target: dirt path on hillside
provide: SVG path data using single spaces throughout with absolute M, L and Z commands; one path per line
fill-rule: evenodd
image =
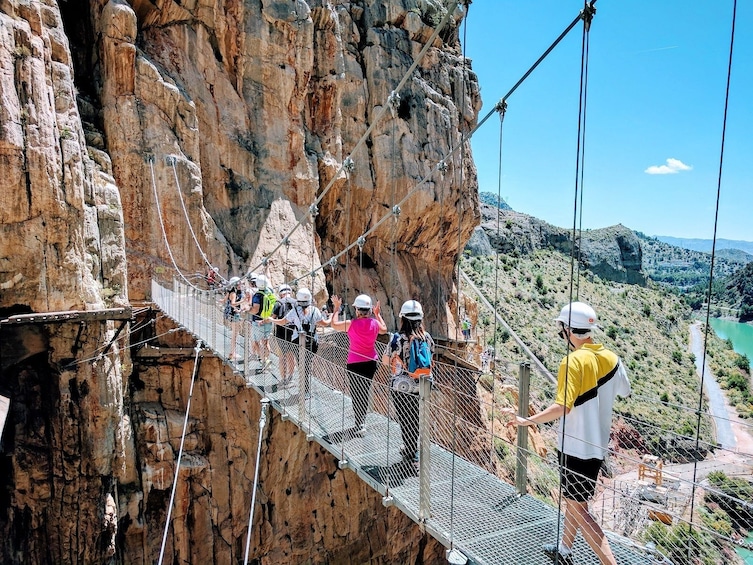
M 730 405 L 724 392 L 719 389 L 719 393 L 723 402 L 724 414 L 715 414 L 717 421 L 724 417 L 728 421 L 734 436 L 734 445 L 720 451 L 730 451 L 753 456 L 753 428 L 739 417 L 734 406 Z M 700 377 L 700 367 L 703 357 L 703 338 L 699 322 L 690 326 L 690 332 L 689 349 L 695 354 L 697 371 Z M 718 384 L 707 363 L 704 379 L 709 388 L 715 385 L 718 389 Z M 718 440 L 723 445 L 724 441 Z M 711 396 L 712 392 L 706 392 Z
M 735 408 L 729 405 L 727 399 L 707 365 L 704 373 L 705 387 L 710 398 L 715 395 L 717 404 L 714 416 L 717 428 L 726 427 L 731 437 L 727 437 L 724 443 L 731 444 L 709 453 L 705 460 L 696 463 L 676 464 L 668 464 L 663 467 L 663 486 L 668 489 L 668 504 L 665 508 L 671 513 L 683 514 L 695 490 L 694 486 L 704 481 L 708 474 L 713 471 L 723 471 L 727 476 L 746 477 L 753 476 L 753 431 L 749 425 L 737 415 Z M 630 494 L 626 497 L 634 496 L 633 491 L 639 487 L 637 468 L 604 481 L 607 488 L 599 493 L 590 506 L 606 529 L 615 531 L 620 529 L 624 500 L 620 493 L 625 487 Z M 690 326 L 689 347 L 696 357 L 699 379 L 701 364 L 703 360 L 703 338 L 698 323 Z M 712 388 L 716 385 L 716 391 Z

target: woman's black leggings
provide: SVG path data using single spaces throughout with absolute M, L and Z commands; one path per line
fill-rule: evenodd
M 377 360 L 365 361 L 367 362 L 349 363 L 347 365 L 349 384 L 352 400 L 355 419 L 355 427 L 360 429 L 364 425 L 366 414 L 368 409 L 369 395 L 373 378 L 377 368 Z

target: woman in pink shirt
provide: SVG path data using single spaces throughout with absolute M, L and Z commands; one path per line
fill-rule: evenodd
M 355 434 L 363 437 L 365 419 L 368 406 L 369 395 L 372 381 L 377 368 L 378 354 L 375 347 L 376 340 L 378 335 L 387 333 L 387 327 L 381 315 L 379 301 L 372 309 L 372 299 L 367 295 L 358 295 L 353 304 L 356 314 L 355 319 L 339 321 L 339 314 L 343 300 L 338 296 L 332 296 L 334 313 L 332 318 L 331 325 L 334 329 L 347 332 L 350 340 L 347 362 L 348 375 L 355 419 Z

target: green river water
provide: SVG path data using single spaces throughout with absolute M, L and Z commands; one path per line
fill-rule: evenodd
M 710 325 L 718 336 L 723 339 L 729 339 L 732 341 L 734 350 L 738 353 L 747 355 L 748 359 L 753 361 L 753 325 L 749 324 L 743 324 L 733 321 L 711 318 Z M 744 561 L 748 565 L 753 565 L 753 551 L 737 547 L 736 552 Z M 750 534 L 746 541 L 753 544 L 753 534 Z

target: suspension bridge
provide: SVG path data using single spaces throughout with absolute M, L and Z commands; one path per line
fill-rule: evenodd
M 222 323 L 221 294 L 194 288 L 174 279 L 170 285 L 152 281 L 152 299 L 165 314 L 200 340 L 204 346 L 233 366 L 272 408 L 303 430 L 310 441 L 315 441 L 338 459 L 339 468 L 349 469 L 382 495 L 384 505 L 394 505 L 448 548 L 448 560 L 482 565 L 524 563 L 530 565 L 551 563 L 540 547 L 557 539 L 561 514 L 557 508 L 527 493 L 524 482 L 522 489 L 499 478 L 495 442 L 484 425 L 485 408 L 475 394 L 479 372 L 439 363 L 435 365 L 433 391 L 422 394 L 422 401 L 427 403 L 426 418 L 416 422 L 421 440 L 421 464 L 406 460 L 401 453 L 401 433 L 387 383 L 388 367 L 381 366 L 371 386 L 370 408 L 363 431 L 356 430 L 348 383 L 359 377 L 346 372 L 347 334 L 340 332 L 322 333 L 317 355 L 300 346 L 272 338 L 272 363 L 266 371 L 257 374 L 247 331 L 239 332 L 234 350 L 241 360 L 230 361 L 232 331 Z M 662 555 L 626 537 L 609 534 L 619 564 L 630 565 L 669 563 Z M 291 382 L 280 382 L 280 357 L 291 352 L 299 362 Z M 595 564 L 599 562 L 580 537 L 573 551 L 578 563 Z M 525 445 L 519 457 L 525 460 Z
M 384 505 L 393 505 L 447 547 L 447 560 L 451 563 L 538 565 L 552 562 L 542 550 L 544 544 L 557 543 L 562 531 L 562 509 L 544 501 L 554 492 L 538 492 L 526 478 L 527 461 L 535 459 L 556 477 L 556 461 L 544 461 L 527 447 L 524 429 L 515 446 L 488 425 L 503 408 L 478 394 L 479 370 L 436 363 L 433 383 L 423 382 L 419 398 L 421 417 L 414 423 L 420 442 L 420 465 L 403 458 L 402 430 L 395 416 L 387 366 L 379 366 L 373 382 L 361 383 L 370 389 L 370 409 L 363 429 L 355 427 L 351 389 L 360 377 L 346 372 L 347 334 L 336 332 L 322 333 L 318 353 L 272 337 L 272 365 L 260 365 L 252 354 L 248 324 L 235 333 L 222 322 L 221 294 L 194 286 L 178 269 L 162 224 L 163 235 L 171 261 L 181 279 L 152 281 L 152 300 L 168 316 L 246 379 L 247 386 L 257 391 L 264 406 L 270 406 L 334 456 L 340 469 L 348 469 L 382 495 Z M 600 484 L 594 511 L 604 527 L 619 565 L 692 563 L 718 548 L 699 548 L 696 541 L 666 542 L 674 551 L 668 556 L 640 538 L 648 523 L 655 521 L 705 533 L 718 544 L 746 545 L 729 532 L 716 532 L 694 508 L 696 495 L 702 487 L 731 506 L 751 504 L 702 485 L 697 461 L 687 469 L 657 471 L 656 466 L 626 457 L 621 464 L 631 472 Z M 485 117 L 446 154 L 436 166 L 361 235 L 319 267 L 289 282 L 296 283 L 337 262 L 357 246 L 362 253 L 366 238 L 374 235 L 390 219 L 398 220 L 401 205 L 438 173 L 444 174 L 454 153 L 462 150 L 470 137 L 495 112 L 501 113 L 500 132 L 508 98 L 579 20 L 585 23 L 580 67 L 587 68 L 588 33 L 594 5 L 592 1 L 542 56 Z M 372 129 L 386 112 L 395 110 L 399 104 L 398 94 L 453 11 L 455 2 L 352 151 L 351 156 L 369 139 Z M 309 208 L 310 221 L 314 225 L 319 204 L 343 172 L 349 180 L 355 165 L 349 155 Z M 587 73 L 582 73 L 578 136 L 579 152 L 576 169 L 582 170 Z M 573 549 L 574 563 L 597 564 L 598 559 L 580 536 Z M 270 256 L 289 244 L 293 232 L 305 223 L 304 217 L 253 270 L 265 270 Z M 295 373 L 282 377 L 286 358 L 296 360 Z M 186 220 L 190 224 L 172 158 L 171 164 Z M 528 403 L 521 387 L 519 414 L 527 417 Z M 152 160 L 152 182 L 160 223 L 162 219 Z M 505 467 L 505 454 L 514 453 L 515 471 Z M 212 266 L 191 228 L 191 234 L 207 266 Z M 540 363 L 536 368 L 550 386 L 552 377 Z M 750 471 L 750 457 L 739 462 L 742 473 Z M 523 364 L 518 380 L 525 383 L 529 369 Z M 581 188 L 579 178 L 576 184 L 576 201 Z M 700 429 L 704 414 L 697 411 Z M 253 519 L 253 499 L 249 511 Z M 706 470 L 715 468 L 713 460 Z M 312 243 L 312 258 L 317 255 Z

